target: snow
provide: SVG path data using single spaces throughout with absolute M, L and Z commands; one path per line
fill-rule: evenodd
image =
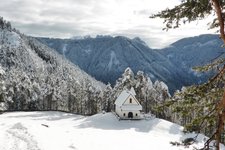
M 183 146 L 173 146 L 169 143 L 174 140 L 179 142 L 187 137 L 191 137 L 191 134 L 185 136 L 182 132 L 182 127 L 167 121 L 159 119 L 143 120 L 138 121 L 124 120 L 120 121 L 111 113 L 99 114 L 88 117 L 60 112 L 47 111 L 43 112 L 17 112 L 3 113 L 0 117 L 0 149 L 3 150 L 91 150 L 113 150 L 117 149 L 142 150 L 148 149 L 155 150 L 190 150 L 194 147 L 199 148 L 203 146 L 203 135 L 199 135 L 198 142 L 188 148 L 184 148 Z
M 112 70 L 111 69 L 113 65 L 118 65 L 119 64 L 119 60 L 118 60 L 114 51 L 111 51 L 110 56 L 110 60 L 108 64 L 108 70 Z
M 5 72 L 0 65 L 0 75 L 4 75 L 5 73 Z
M 130 93 L 127 91 L 126 90 L 122 91 L 122 92 L 118 97 L 115 102 L 116 105 L 121 106 L 122 106 L 122 105 L 127 98 L 129 97 Z
M 42 58 L 39 57 L 35 51 L 30 48 L 26 45 L 24 45 L 24 46 L 28 52 L 28 54 L 32 59 L 32 60 L 34 63 L 33 64 L 38 71 L 43 72 L 45 71 L 45 62 L 43 62 Z
M 2 42 L 4 43 L 8 43 L 8 45 L 12 48 L 18 48 L 20 45 L 20 40 L 21 40 L 19 35 L 18 34 L 14 32 L 10 32 L 6 29 L 4 29 L 2 30 L 1 28 L 0 33 L 0 38 L 1 44 Z M 1 47 L 0 48 L 2 48 L 2 44 Z
M 118 97 L 115 102 L 116 105 L 121 106 L 122 106 L 125 101 L 130 95 L 135 98 L 136 93 L 135 92 L 133 88 L 133 86 L 130 91 L 128 90 L 126 90 L 122 91 L 122 92 Z
M 64 58 L 65 56 L 66 51 L 67 53 L 67 48 L 68 44 L 64 44 L 62 50 Z
M 136 93 L 133 87 L 131 87 L 130 92 L 134 97 L 136 94 Z
M 169 91 L 168 88 L 168 87 L 165 83 L 161 81 L 160 83 L 163 90 L 164 89 L 166 90 Z
M 2 102 L 0 102 L 0 111 L 6 111 L 7 109 L 6 103 Z
M 21 42 L 20 43 L 21 38 L 20 37 L 17 33 L 13 32 L 8 32 L 6 33 L 8 38 L 9 39 L 7 39 L 9 43 L 9 45 L 13 48 L 18 48 L 19 47 Z
M 92 49 L 90 45 L 87 45 L 87 46 L 84 50 L 86 54 L 90 55 L 92 51 Z

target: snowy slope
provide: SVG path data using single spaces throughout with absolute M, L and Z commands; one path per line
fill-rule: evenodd
M 69 61 L 62 55 L 31 37 L 29 37 L 10 27 L 6 27 L 6 25 L 0 16 L 0 23 L 3 22 L 0 26 L 0 66 L 5 73 L 3 74 L 1 79 L 4 83 L 4 90 L 0 90 L 0 110 L 57 110 L 73 112 L 84 114 L 92 114 L 97 113 L 88 110 L 85 106 L 79 104 L 87 103 L 91 96 L 96 98 L 91 100 L 96 100 L 105 86 L 104 84 L 96 80 L 78 67 Z
M 66 113 L 58 112 L 53 112 L 13 112 L 0 115 L 0 149 L 3 150 L 114 150 L 118 149 L 131 150 L 142 150 L 146 149 L 157 150 L 172 150 L 193 149 L 193 147 L 199 147 L 203 146 L 203 140 L 204 136 L 200 135 L 198 139 L 199 142 L 187 148 L 182 147 L 184 146 L 172 146 L 169 141 L 181 141 L 185 138 L 192 135 L 184 135 L 181 131 L 182 127 L 167 121 L 155 118 L 150 120 L 132 121 L 118 121 L 116 117 L 112 113 L 102 114 L 98 114 L 93 116 L 87 117 Z M 225 149 L 223 146 L 222 149 Z

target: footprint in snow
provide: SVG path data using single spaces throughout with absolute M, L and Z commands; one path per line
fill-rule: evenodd
M 22 149 L 25 150 L 40 150 L 40 148 L 38 148 L 37 143 L 34 139 L 32 135 L 28 133 L 28 131 L 26 127 L 25 127 L 20 123 L 16 123 L 9 129 L 7 131 L 5 136 L 7 137 L 6 140 L 10 140 L 10 142 L 5 142 L 6 144 L 0 149 L 7 150 L 7 149 L 14 150 Z

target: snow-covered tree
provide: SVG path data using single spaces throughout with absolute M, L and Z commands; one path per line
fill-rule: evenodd
M 5 101 L 5 97 L 6 91 L 5 84 L 4 80 L 5 72 L 1 66 L 0 67 L 0 111 L 6 110 L 7 109 L 6 106 L 7 108 Z
M 100 102 L 100 107 L 102 111 L 106 111 L 107 112 L 111 111 L 112 107 L 113 109 L 112 93 L 112 89 L 111 84 L 107 84 L 106 87 L 103 92 L 102 100 Z
M 113 96 L 116 97 L 120 94 L 123 90 L 128 89 L 128 90 L 132 88 L 130 87 L 133 87 L 135 83 L 134 82 L 134 74 L 132 70 L 130 70 L 132 69 L 128 67 L 128 69 L 127 67 L 122 75 L 122 77 L 117 80 L 115 85 L 113 89 Z
M 134 88 L 136 93 L 136 97 L 139 101 L 143 107 L 143 112 L 147 113 L 151 112 L 163 118 L 165 116 L 163 116 L 159 113 L 156 110 L 156 106 L 170 97 L 169 91 L 167 86 L 164 82 L 160 81 L 155 81 L 154 85 L 150 78 L 141 71 L 138 71 L 136 75 L 134 75 L 133 71 L 129 68 L 127 68 L 122 75 L 122 77 L 118 79 L 112 91 L 112 101 L 113 103 L 118 96 L 123 90 L 128 89 L 128 91 L 132 87 Z
M 211 134 L 209 140 L 205 143 L 205 147 L 202 149 L 210 149 L 210 143 L 214 140 L 216 140 L 215 147 L 216 150 L 220 150 L 220 142 L 225 143 L 225 141 L 221 138 L 225 139 L 225 131 L 224 127 L 225 117 L 225 83 L 224 79 L 225 71 L 224 58 L 223 53 L 212 60 L 209 60 L 209 62 L 213 62 L 205 66 L 197 68 L 196 69 L 200 71 L 208 71 L 217 68 L 217 74 L 207 82 L 199 86 L 192 86 L 185 91 L 184 94 L 185 103 L 192 103 L 188 107 L 192 106 L 192 112 L 194 104 L 196 107 L 196 111 L 200 109 L 202 114 L 206 109 L 208 113 L 204 113 L 203 115 L 196 117 L 192 121 L 192 127 L 199 126 L 200 130 L 203 126 L 206 121 L 209 125 L 212 122 L 217 122 L 216 129 Z M 157 18 L 155 17 L 163 18 L 166 25 L 165 29 L 178 28 L 182 24 L 183 24 L 201 19 L 208 18 L 209 15 L 213 18 L 209 24 L 211 29 L 214 28 L 219 28 L 218 30 L 220 34 L 219 36 L 225 46 L 225 20 L 224 15 L 225 7 L 225 1 L 221 0 L 182 0 L 179 5 L 172 8 L 163 10 L 151 16 L 151 18 Z M 179 111 L 182 113 L 183 108 Z M 184 107 L 184 113 L 186 110 Z
M 11 25 L 1 18 L 0 19 L 0 65 L 4 70 L 5 74 L 0 76 L 0 101 L 4 102 L 6 110 L 55 110 L 68 111 L 83 114 L 94 114 L 99 110 L 97 106 L 98 101 L 101 97 L 101 92 L 105 85 L 97 81 L 88 75 L 79 68 L 48 47 L 42 44 L 32 37 L 28 37 L 15 30 L 11 30 Z

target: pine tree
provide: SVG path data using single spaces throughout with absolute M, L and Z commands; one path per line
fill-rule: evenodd
M 116 99 L 123 90 L 130 90 L 132 86 L 133 87 L 136 93 L 136 97 L 139 101 L 140 103 L 143 107 L 143 111 L 146 113 L 152 113 L 156 115 L 158 117 L 165 119 L 167 118 L 166 113 L 167 109 L 161 110 L 159 114 L 157 110 L 156 112 L 156 107 L 164 101 L 166 101 L 170 96 L 171 95 L 167 92 L 169 91 L 167 85 L 161 81 L 156 81 L 153 86 L 153 84 L 150 78 L 146 75 L 145 75 L 143 71 L 138 71 L 136 75 L 133 72 L 130 68 L 127 68 L 122 75 L 122 77 L 117 80 L 116 84 L 113 89 L 111 95 L 112 99 L 110 102 L 111 106 L 111 110 L 113 107 L 112 103 L 113 104 Z
M 0 65 L 0 111 L 6 110 L 7 108 L 5 107 L 7 107 L 4 99 L 5 99 L 6 92 L 4 78 L 5 72 Z
M 110 112 L 113 108 L 112 92 L 112 88 L 110 83 L 108 84 L 107 84 L 103 92 L 103 96 L 101 101 L 100 103 L 100 107 L 102 111 Z
M 224 136 L 223 131 L 224 133 L 225 110 L 225 103 L 224 76 L 225 70 L 224 59 L 215 59 L 213 63 L 200 68 L 199 70 L 203 70 L 206 71 L 210 69 L 217 68 L 217 74 L 205 84 L 197 86 L 193 86 L 188 88 L 184 90 L 179 94 L 177 94 L 181 96 L 175 96 L 174 100 L 171 104 L 175 104 L 175 111 L 180 113 L 182 119 L 184 120 L 180 121 L 185 123 L 188 130 L 201 130 L 204 125 L 204 130 L 211 131 L 210 138 L 206 143 L 204 148 L 209 150 L 209 144 L 214 138 L 216 141 L 216 149 L 219 150 L 219 143 L 225 141 L 221 141 L 221 137 Z M 214 18 L 210 24 L 210 28 L 215 28 L 219 27 L 220 36 L 225 45 L 224 21 L 224 17 L 225 1 L 221 0 L 182 0 L 180 5 L 178 5 L 171 9 L 167 9 L 160 12 L 151 16 L 150 18 L 155 18 L 157 17 L 164 18 L 164 22 L 166 25 L 165 30 L 173 28 L 178 28 L 182 23 L 184 24 L 187 22 L 203 19 L 209 15 L 214 14 Z M 188 112 L 190 108 L 194 111 Z
M 4 103 L 4 109 L 9 110 L 53 110 L 68 111 L 81 114 L 93 114 L 98 112 L 98 101 L 102 95 L 101 91 L 104 85 L 91 78 L 85 73 L 68 61 L 64 60 L 62 57 L 46 46 L 40 43 L 32 37 L 28 37 L 11 28 L 11 24 L 0 17 L 0 66 L 5 70 L 5 74 L 0 76 L 0 109 L 2 109 Z M 0 67 L 0 73 L 3 71 Z

